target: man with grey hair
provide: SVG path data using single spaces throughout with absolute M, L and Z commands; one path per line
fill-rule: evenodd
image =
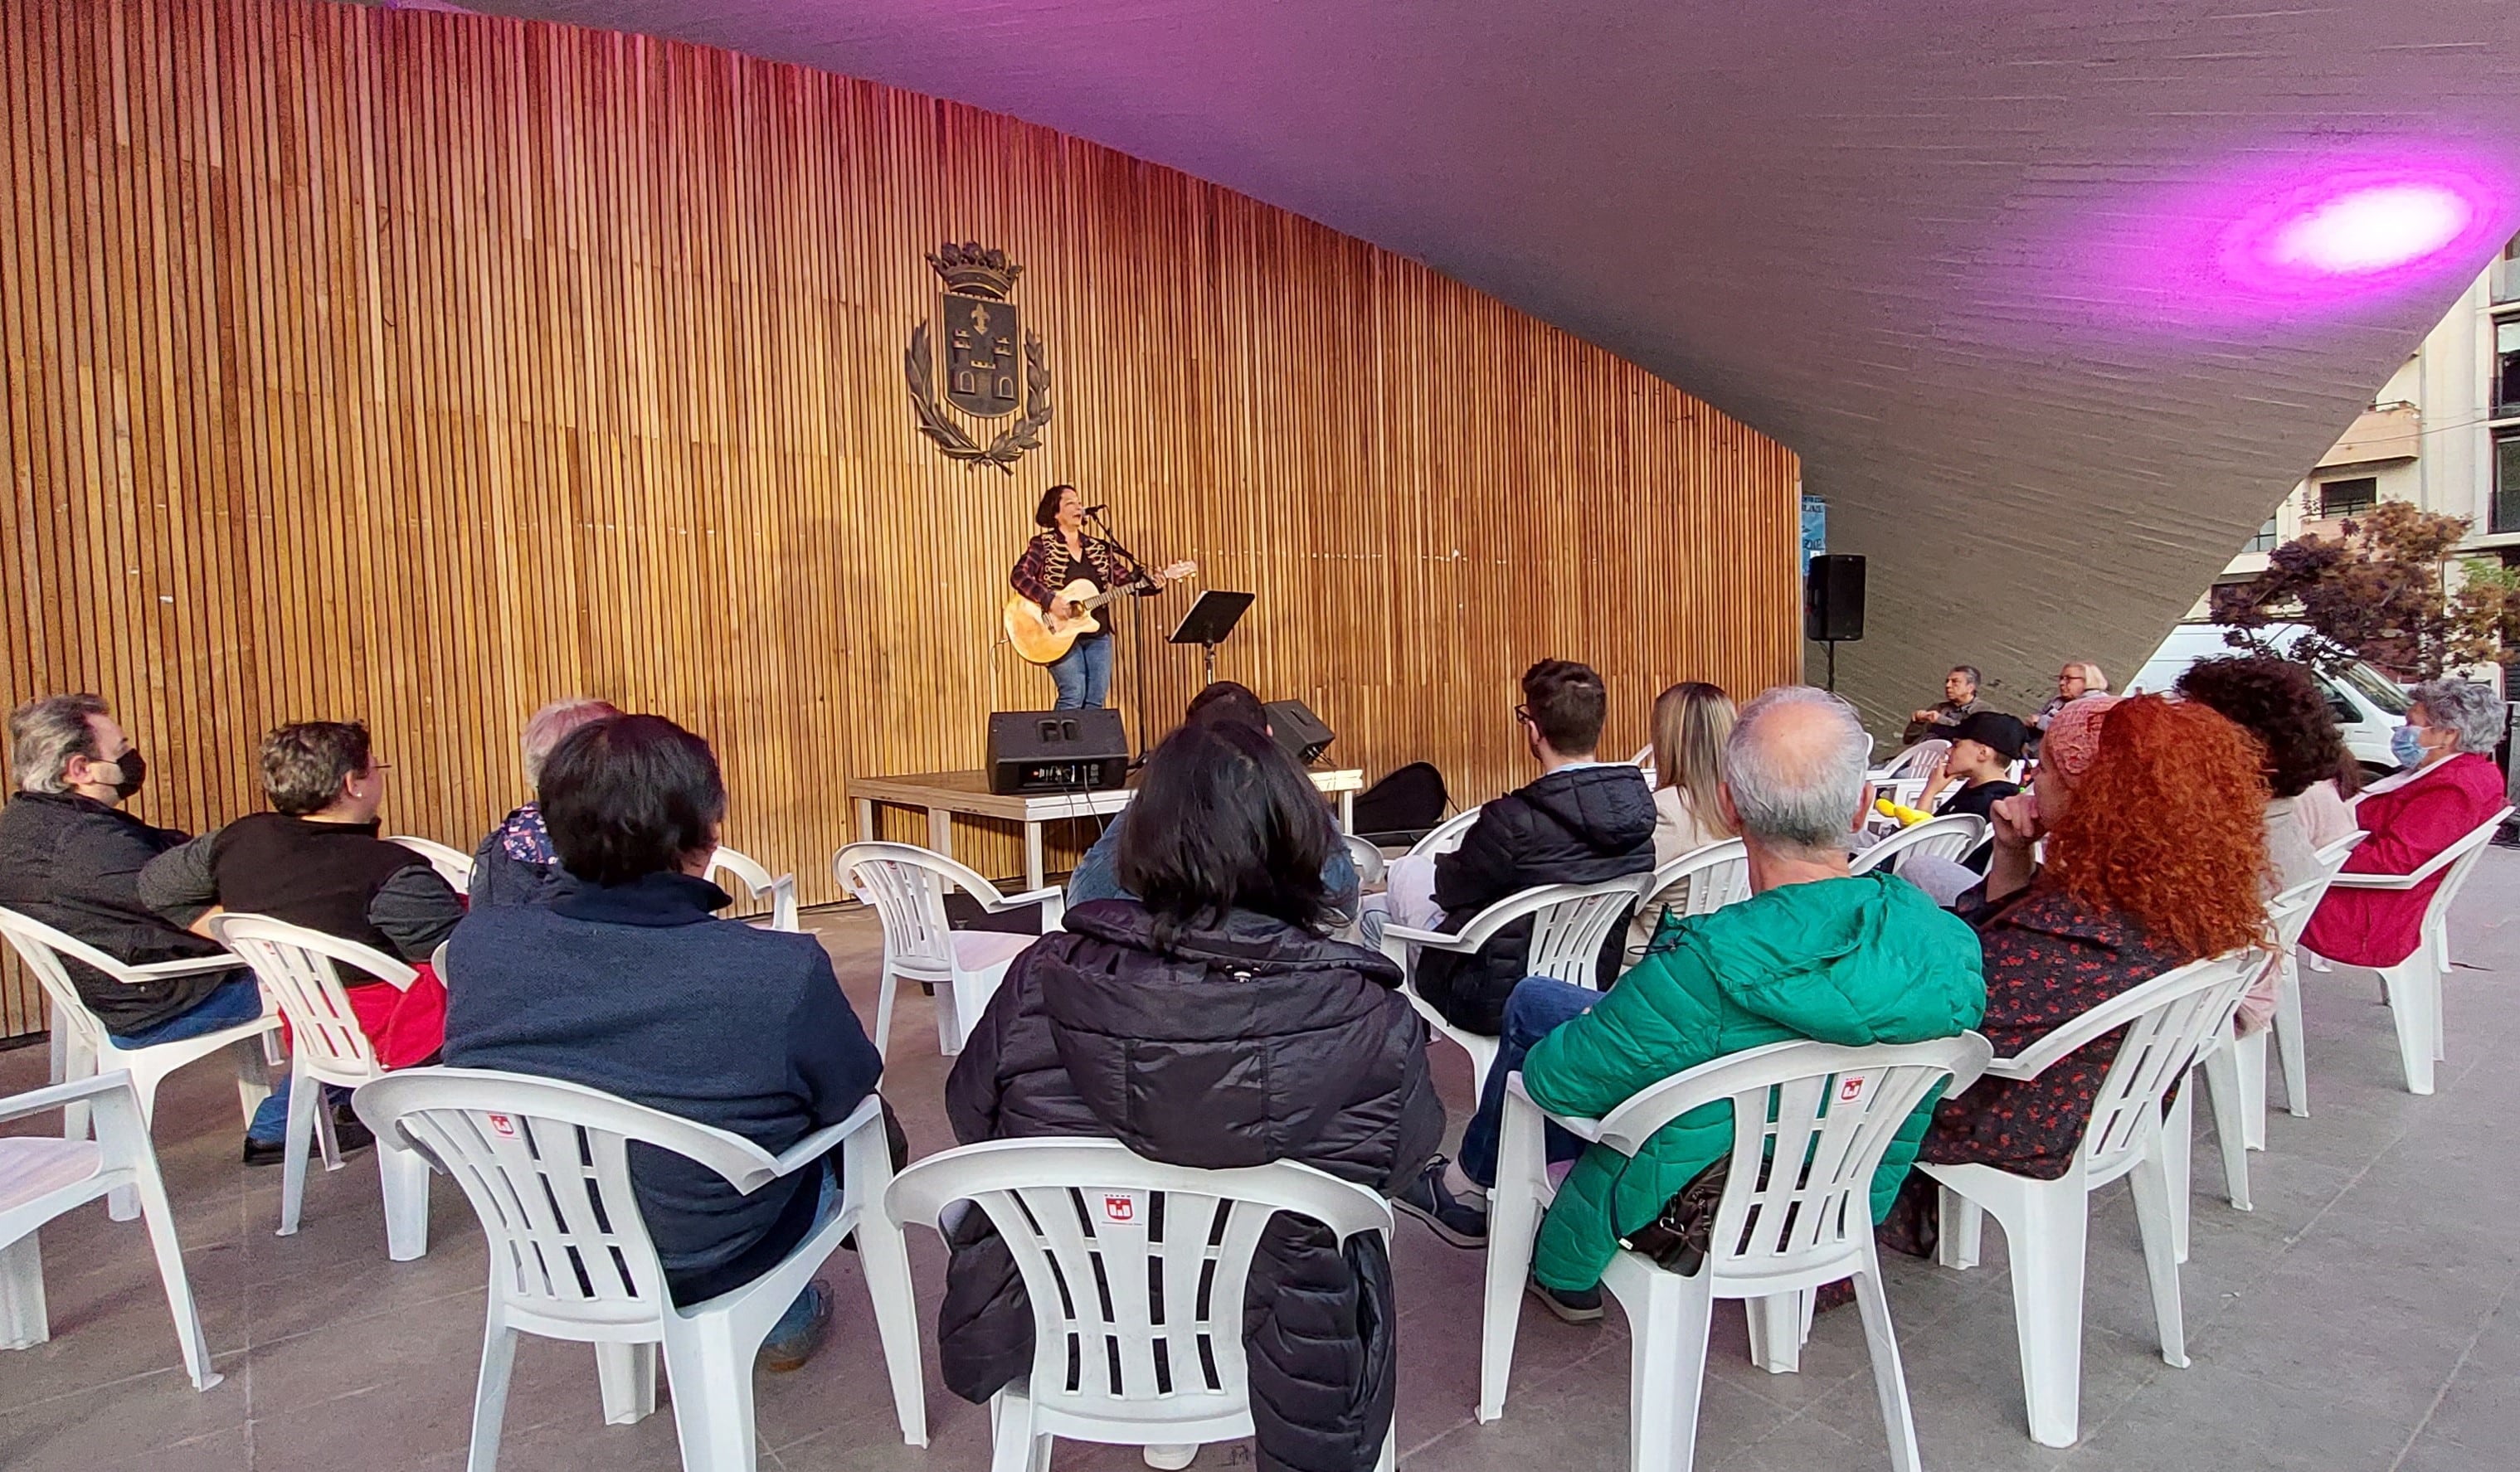
M 476 847 L 468 897 L 474 908 L 546 903 L 574 887 L 550 841 L 537 800 L 530 800 L 512 811 Z M 545 704 L 528 719 L 522 732 L 521 754 L 527 787 L 538 789 L 543 762 L 563 736 L 585 726 L 623 714 L 608 701 L 586 697 L 568 697 Z
M 1753 897 L 1705 915 L 1669 918 L 1641 962 L 1604 995 L 1539 976 L 1521 981 L 1508 1003 L 1502 1048 L 1461 1151 L 1465 1175 L 1492 1183 L 1506 1078 L 1519 1068 L 1530 1095 L 1551 1112 L 1596 1119 L 1653 1083 L 1734 1052 L 1798 1038 L 1854 1046 L 1953 1037 L 1977 1023 L 1986 1004 L 1979 947 L 1971 929 L 1904 881 L 1880 872 L 1849 876 L 1849 842 L 1867 807 L 1869 742 L 1850 705 L 1810 687 L 1778 687 L 1745 705 L 1727 743 L 1718 804 L 1744 843 Z M 1687 1114 L 1648 1139 L 1632 1159 L 1560 1134 L 1551 1139 L 1552 1158 L 1575 1162 L 1541 1227 L 1532 1289 L 1560 1317 L 1579 1322 L 1600 1317 L 1599 1275 L 1621 1243 L 1645 1227 L 1695 1176 L 1729 1156 L 1733 1132 L 1726 1105 Z M 1923 1107 L 1905 1125 L 1873 1183 L 1876 1220 L 1905 1177 L 1931 1113 Z
M 168 921 L 141 900 L 137 877 L 148 862 L 187 841 L 187 833 L 151 825 L 122 808 L 144 783 L 145 761 L 102 698 L 89 692 L 47 696 L 19 705 L 7 722 L 13 793 L 0 809 L 0 905 L 136 966 L 221 957 L 219 945 Z M 143 1046 L 202 1036 L 252 1020 L 265 1010 L 257 984 L 240 967 L 123 983 L 67 956 L 63 966 L 87 1008 L 118 1043 Z M 275 1094 L 258 1110 L 244 1150 L 248 1164 L 278 1161 L 285 1125 L 285 1094 Z

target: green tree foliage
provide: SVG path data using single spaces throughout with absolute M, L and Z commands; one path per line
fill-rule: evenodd
M 2496 661 L 2506 648 L 2520 651 L 2520 579 L 2495 563 L 2466 559 L 2457 588 L 2451 587 L 2452 551 L 2469 530 L 2468 519 L 2390 501 L 2343 523 L 2340 539 L 2306 535 L 2273 550 L 2268 569 L 2247 583 L 2217 587 L 2210 603 L 2216 621 L 2243 631 L 2228 637 L 2236 646 L 2265 647 L 2262 637 L 2250 633 L 2276 622 L 2302 622 L 2313 632 L 2289 650 L 2290 656 L 2325 669 L 2362 658 L 2405 680 L 2436 679 L 2448 668 Z

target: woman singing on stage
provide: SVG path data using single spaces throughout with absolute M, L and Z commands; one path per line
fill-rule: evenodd
M 1112 659 L 1110 635 L 1094 616 L 1094 610 L 1124 592 L 1145 595 L 1158 591 L 1162 584 L 1194 574 L 1195 564 L 1183 560 L 1150 572 L 1114 540 L 1084 533 L 1086 511 L 1074 486 L 1058 484 L 1045 492 L 1033 518 L 1043 530 L 1032 538 L 1009 577 L 1017 597 L 1007 605 L 1008 635 L 1025 658 L 1047 666 L 1058 690 L 1055 708 L 1102 707 L 1106 702 Z

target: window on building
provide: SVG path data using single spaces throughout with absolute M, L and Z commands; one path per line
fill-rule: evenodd
M 2268 553 L 2278 545 L 2277 519 L 2271 516 L 2241 550 L 2245 553 Z
M 2494 416 L 2498 419 L 2520 417 L 2520 317 L 2500 319 L 2495 324 L 2496 343 L 2496 368 L 2492 398 Z
M 2354 515 L 2371 510 L 2377 503 L 2377 479 L 2373 475 L 2325 481 L 2318 489 L 2319 515 L 2330 518 Z
M 2492 530 L 2498 533 L 2520 531 L 2520 431 L 2503 431 L 2494 441 L 2495 494 L 2493 504 Z

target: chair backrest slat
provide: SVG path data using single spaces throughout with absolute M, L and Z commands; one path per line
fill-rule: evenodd
M 2514 810 L 2505 806 L 2452 846 L 2458 854 L 2445 869 L 2443 878 L 2427 907 L 2423 924 L 2429 929 L 2439 929 L 2494 834 Z
M 832 865 L 837 882 L 877 911 L 883 929 L 887 966 L 941 975 L 949 974 L 953 966 L 952 932 L 944 899 L 949 889 L 961 889 L 978 899 L 985 908 L 996 909 L 1005 899 L 994 884 L 958 862 L 914 845 L 886 842 L 862 842 L 845 845 L 836 852 Z
M 1597 885 L 1551 887 L 1575 891 L 1532 911 L 1532 933 L 1526 952 L 1526 975 L 1546 976 L 1585 986 L 1597 985 L 1598 958 L 1610 932 L 1631 912 L 1637 900 L 1637 880 Z
M 2102 1179 L 2122 1167 L 2143 1144 L 2147 1128 L 2157 1123 L 2167 1090 L 2185 1076 L 2208 1042 L 2228 1032 L 2244 991 L 2267 959 L 2264 953 L 2252 950 L 2185 965 L 2145 986 L 2156 990 L 2143 1009 L 2125 1023 L 2125 1034 L 2096 1097 L 2081 1149 L 2086 1171 Z
M 1707 1103 L 1730 1100 L 1733 1119 L 1733 1145 L 1710 1236 L 1710 1271 L 1727 1279 L 1789 1274 L 1858 1249 L 1870 1228 L 1869 1194 L 1872 1176 L 1901 1127 L 1938 1084 L 1974 1081 L 1992 1053 L 1983 1037 L 1966 1035 L 1929 1043 L 1854 1048 L 1809 1042 L 1773 1045 L 1721 1059 L 1644 1090 L 1602 1121 L 1603 1140 L 1629 1154 L 1673 1118 Z
M 964 1147 L 919 1161 L 896 1178 L 886 1203 L 895 1220 L 932 1222 L 951 1201 L 968 1200 L 985 1212 L 1016 1262 L 1035 1315 L 1035 1353 L 1029 1392 L 1036 1402 L 1075 1416 L 1129 1421 L 1159 1402 L 1177 1419 L 1184 1402 L 1206 1403 L 1191 1414 L 1229 1415 L 1248 1405 L 1242 1324 L 1244 1289 L 1251 1261 L 1269 1220 L 1282 1210 L 1323 1222 L 1341 1235 L 1389 1228 L 1389 1208 L 1373 1193 L 1302 1166 L 1282 1163 L 1241 1170 L 1200 1171 L 1145 1161 L 1114 1141 L 1024 1138 Z
M 1985 842 L 1991 830 L 1987 821 L 1972 814 L 1949 814 L 1935 817 L 1883 838 L 1880 842 L 1853 856 L 1849 871 L 1858 875 L 1888 865 L 1894 872 L 1898 864 L 1911 854 L 1923 853 L 1958 862 Z
M 231 912 L 210 921 L 214 936 L 246 961 L 290 1022 L 292 1053 L 324 1082 L 352 1087 L 382 1071 L 339 979 L 336 963 L 347 963 L 391 985 L 408 986 L 417 976 L 410 966 L 368 946 L 265 916 Z
M 0 930 L 33 974 L 49 1001 L 54 1026 L 65 1027 L 81 1048 L 94 1055 L 108 1043 L 107 1030 L 85 1003 L 66 969 L 65 958 L 75 959 L 119 981 L 130 975 L 121 962 L 68 934 L 13 910 L 0 909 Z
M 1475 824 L 1480 808 L 1473 805 L 1454 815 L 1420 837 L 1408 851 L 1408 858 L 1434 858 L 1460 849 L 1468 829 Z
M 1642 887 L 1643 904 L 1659 924 L 1661 914 L 1675 909 L 1685 915 L 1704 914 L 1750 897 L 1746 850 L 1739 838 L 1728 838 L 1687 853 L 1656 869 Z

